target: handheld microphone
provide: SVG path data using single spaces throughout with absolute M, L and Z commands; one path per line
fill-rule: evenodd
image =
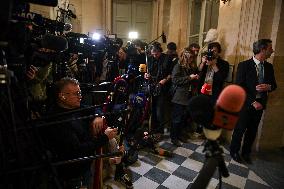
M 166 36 L 164 32 L 163 31 L 161 36 L 162 38 L 162 42 L 165 43 L 167 42 L 167 40 Z
M 193 189 L 206 188 L 215 171 L 218 166 L 219 168 L 219 177 L 228 177 L 229 173 L 224 160 L 223 153 L 223 149 L 221 148 L 216 140 L 221 134 L 222 128 L 229 129 L 233 129 L 238 119 L 238 115 L 244 103 L 246 96 L 244 89 L 237 85 L 229 85 L 222 91 L 218 98 L 215 107 L 212 103 L 209 97 L 204 95 L 200 96 L 193 97 L 190 101 L 189 105 L 190 109 L 190 114 L 192 118 L 195 122 L 204 126 L 203 129 L 205 135 L 207 139 L 204 149 L 206 155 L 206 159 L 203 166 L 198 176 L 194 182 L 191 187 Z
M 145 73 L 147 70 L 147 65 L 145 64 L 140 64 L 139 67 L 139 72 Z
M 205 95 L 210 95 L 211 92 L 212 94 L 212 84 L 206 83 L 202 86 L 201 91 L 201 93 Z
M 222 91 L 218 99 L 217 100 L 215 108 L 215 113 L 213 123 L 213 125 L 217 126 L 217 127 L 226 129 L 230 130 L 234 129 L 235 126 L 238 120 L 238 115 L 244 104 L 246 98 L 246 94 L 244 89 L 241 87 L 237 85 L 229 85 Z
M 244 89 L 239 86 L 235 85 L 229 85 L 222 91 L 217 101 L 215 107 L 212 103 L 209 97 L 204 95 L 197 96 L 192 98 L 189 103 L 189 108 L 190 114 L 193 120 L 198 124 L 202 125 L 204 133 L 207 139 L 212 140 L 216 140 L 220 136 L 221 132 L 221 128 L 230 130 L 234 128 L 236 123 L 238 119 L 238 114 L 242 107 L 244 103 L 246 96 Z

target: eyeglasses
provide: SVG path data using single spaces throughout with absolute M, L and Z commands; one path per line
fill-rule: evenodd
M 81 91 L 77 91 L 77 92 L 70 93 L 66 92 L 62 92 L 65 94 L 69 94 L 74 96 L 81 97 L 82 96 L 82 92 Z

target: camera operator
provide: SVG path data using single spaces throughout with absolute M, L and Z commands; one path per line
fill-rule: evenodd
M 164 112 L 165 110 L 164 105 L 166 100 L 169 100 L 168 97 L 169 90 L 170 86 L 168 85 L 171 78 L 171 72 L 170 65 L 168 62 L 169 60 L 166 54 L 162 53 L 162 48 L 160 44 L 159 43 L 155 43 L 150 49 L 151 55 L 148 59 L 148 70 L 149 72 L 144 74 L 144 78 L 149 82 L 152 99 L 152 123 L 153 123 L 152 127 L 152 131 L 158 133 L 159 135 L 163 135 L 164 133 L 164 119 L 165 121 Z
M 119 73 L 118 62 L 116 58 L 112 59 L 109 58 L 109 55 L 107 51 L 103 54 L 102 59 L 96 58 L 97 62 L 95 62 L 95 80 L 97 83 L 106 82 L 104 81 L 110 82 L 114 80 L 115 78 L 119 76 Z
M 119 75 L 121 75 L 125 74 L 126 62 L 126 56 L 127 56 L 126 52 L 124 48 L 120 48 L 118 52 L 119 69 Z
M 29 103 L 32 114 L 32 118 L 39 116 L 46 111 L 46 106 L 52 103 L 52 97 L 47 94 L 51 92 L 53 83 L 58 79 L 64 77 L 67 72 L 67 68 L 65 64 L 61 58 L 61 52 L 67 48 L 67 42 L 65 38 L 60 36 L 56 36 L 48 34 L 43 36 L 41 43 L 41 47 L 33 53 L 31 60 L 31 65 L 27 71 L 26 75 L 28 79 L 28 89 L 30 96 L 30 103 Z
M 208 52 L 202 56 L 202 61 L 199 66 L 200 76 L 199 91 L 200 91 L 202 87 L 205 91 L 203 94 L 209 95 L 213 103 L 215 103 L 217 99 L 223 88 L 223 86 L 228 75 L 229 71 L 229 63 L 221 58 L 220 56 L 221 50 L 221 45 L 217 42 L 213 42 L 208 45 Z
M 56 156 L 58 160 L 65 160 L 93 155 L 95 151 L 101 147 L 108 145 L 110 141 L 116 137 L 117 133 L 117 129 L 108 128 L 104 130 L 104 122 L 102 117 L 96 117 L 93 121 L 85 120 L 75 120 L 75 118 L 82 116 L 82 112 L 67 115 L 60 118 L 74 118 L 74 121 L 68 122 L 58 126 L 50 126 L 44 130 L 43 135 L 48 147 Z M 56 96 L 57 102 L 50 110 L 50 114 L 56 114 L 77 109 L 81 107 L 81 99 L 82 99 L 80 87 L 78 81 L 74 79 L 66 77 L 56 83 Z M 66 188 L 68 188 L 68 181 L 84 176 L 85 181 L 88 185 L 88 175 L 90 172 L 90 162 L 82 162 L 78 164 L 62 166 L 58 168 L 59 179 L 67 184 Z
M 141 64 L 145 64 L 146 60 L 146 56 L 145 51 L 143 45 L 144 44 L 141 40 L 137 39 L 136 40 L 128 42 L 126 47 L 125 48 L 127 57 L 126 58 L 126 72 L 130 65 L 137 70 L 139 70 L 139 65 Z

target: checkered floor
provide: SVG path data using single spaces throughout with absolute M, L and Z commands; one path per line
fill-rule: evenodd
M 182 145 L 182 147 L 177 147 L 172 144 L 168 138 L 159 144 L 164 149 L 174 152 L 174 154 L 172 158 L 158 156 L 146 151 L 140 151 L 139 156 L 139 161 L 128 167 L 133 183 L 135 189 L 161 189 L 165 188 L 174 189 L 185 189 L 190 188 L 192 183 L 193 183 L 202 167 L 205 159 L 204 154 L 202 153 L 204 141 L 197 142 L 191 141 Z M 272 188 L 245 165 L 238 163 L 231 159 L 228 151 L 224 147 L 225 157 L 225 161 L 230 174 L 229 178 L 222 178 L 222 188 L 227 189 L 235 188 L 256 189 Z M 214 189 L 219 187 L 218 172 L 216 171 L 207 188 Z M 106 183 L 114 189 L 124 188 L 121 184 L 116 182 L 111 179 Z

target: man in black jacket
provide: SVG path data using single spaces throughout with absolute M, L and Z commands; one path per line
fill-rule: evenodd
M 148 80 L 151 86 L 152 104 L 152 122 L 153 124 L 152 131 L 160 134 L 164 134 L 165 114 L 164 115 L 165 108 L 165 101 L 168 100 L 169 102 L 168 96 L 170 87 L 171 73 L 171 65 L 169 62 L 169 58 L 166 54 L 162 53 L 162 48 L 159 43 L 155 43 L 150 49 L 151 51 L 151 55 L 148 59 L 148 72 L 144 76 L 145 79 Z
M 58 118 L 62 120 L 69 119 L 74 119 L 74 120 L 57 125 L 50 126 L 44 130 L 43 134 L 49 149 L 56 156 L 56 160 L 67 160 L 75 158 L 81 158 L 87 156 L 94 155 L 96 150 L 108 144 L 110 140 L 114 138 L 117 134 L 117 129 L 108 128 L 104 130 L 103 118 L 97 117 L 93 120 L 82 119 L 78 120 L 77 118 L 82 116 L 87 112 L 78 111 L 74 113 L 67 114 Z M 54 107 L 49 112 L 53 114 L 58 114 L 75 110 L 80 109 L 81 105 L 81 99 L 82 99 L 80 87 L 78 81 L 74 79 L 66 77 L 56 83 L 56 94 L 57 102 Z M 91 162 L 82 161 L 84 162 L 61 166 L 58 168 L 59 178 L 63 182 L 79 177 L 90 171 Z M 90 115 L 90 113 L 86 115 Z
M 238 162 L 242 162 L 242 159 L 250 164 L 252 163 L 250 155 L 252 146 L 256 136 L 259 123 L 261 119 L 264 108 L 265 109 L 268 97 L 268 92 L 274 91 L 277 87 L 275 78 L 274 73 L 273 65 L 267 62 L 266 59 L 270 57 L 273 52 L 272 45 L 272 41 L 269 39 L 261 39 L 253 43 L 253 50 L 254 56 L 250 59 L 239 63 L 237 71 L 236 84 L 242 86 L 246 91 L 247 96 L 245 104 L 241 112 L 239 120 L 233 133 L 230 149 L 230 153 L 233 159 Z M 244 139 L 242 148 L 242 158 L 239 156 L 239 152 L 243 135 Z

